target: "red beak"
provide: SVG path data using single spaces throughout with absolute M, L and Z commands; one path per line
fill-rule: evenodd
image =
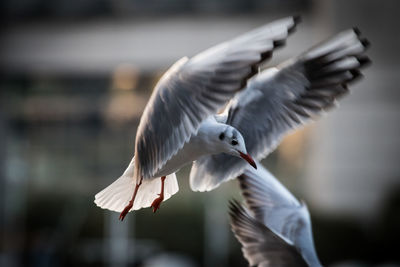
M 255 162 L 249 154 L 245 154 L 239 151 L 237 152 L 239 152 L 241 157 L 249 163 L 250 165 L 256 169 L 257 169 L 257 166 Z

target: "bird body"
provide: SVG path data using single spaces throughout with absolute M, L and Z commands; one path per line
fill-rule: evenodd
M 235 137 L 242 142 L 238 142 L 237 149 L 241 151 L 242 153 L 247 154 L 247 153 L 244 141 L 240 134 L 234 127 L 221 123 L 217 122 L 213 115 L 208 118 L 202 122 L 196 134 L 192 135 L 188 142 L 186 142 L 182 148 L 166 162 L 164 166 L 154 174 L 152 178 L 156 178 L 164 176 L 177 171 L 184 166 L 203 156 L 222 153 L 232 154 L 236 156 L 237 152 L 224 142 L 220 141 L 219 136 L 223 133 L 230 131 L 231 133 L 236 131 L 239 134 Z
M 361 75 L 359 69 L 368 63 L 368 58 L 363 55 L 368 44 L 357 29 L 345 31 L 299 55 L 274 67 L 259 71 L 260 64 L 270 57 L 275 49 L 282 46 L 299 21 L 295 16 L 278 20 L 211 48 L 191 58 L 184 57 L 176 62 L 162 77 L 155 87 L 140 120 L 135 141 L 135 155 L 122 177 L 95 196 L 95 203 L 100 207 L 118 211 L 122 210 L 121 219 L 130 211 L 144 207 L 152 206 L 154 211 L 158 209 L 160 203 L 178 191 L 175 172 L 185 165 L 193 161 L 190 177 L 190 186 L 193 191 L 208 191 L 214 189 L 223 182 L 240 176 L 248 164 L 257 167 L 250 155 L 260 160 L 272 152 L 285 135 L 309 121 L 335 104 L 336 100 L 349 92 L 347 85 Z M 226 105 L 223 115 L 215 114 Z M 150 199 L 156 196 L 158 191 L 160 196 L 151 203 Z
M 184 57 L 171 66 L 156 85 L 140 120 L 135 141 L 135 155 L 124 174 L 113 183 L 95 196 L 95 203 L 102 208 L 121 211 L 120 220 L 124 218 L 129 211 L 145 207 L 152 206 L 155 212 L 161 203 L 179 190 L 174 172 L 186 164 L 196 159 L 215 154 L 225 153 L 243 159 L 255 167 L 254 161 L 248 153 L 242 135 L 234 128 L 211 119 L 236 93 L 245 88 L 248 79 L 256 74 L 261 63 L 271 56 L 274 49 L 283 45 L 290 32 L 294 29 L 298 21 L 297 17 L 288 17 L 268 24 L 228 41 L 215 46 L 191 58 Z M 158 198 L 154 200 L 155 190 L 161 188 Z M 154 199 L 151 204 L 150 198 Z M 161 181 L 161 185 L 157 181 Z
M 164 183 L 165 185 L 164 200 L 168 199 L 169 197 L 178 192 L 178 184 L 175 174 L 179 169 L 200 157 L 221 153 L 228 153 L 235 156 L 240 156 L 238 152 L 243 153 L 246 160 L 255 167 L 254 162 L 251 162 L 251 158 L 246 158 L 247 152 L 243 138 L 239 132 L 233 127 L 217 121 L 212 115 L 202 122 L 196 134 L 192 135 L 188 142 L 174 155 L 151 177 L 142 181 L 141 188 L 136 197 L 137 199 L 136 204 L 131 208 L 134 210 L 151 206 L 152 201 L 161 185 L 154 179 L 166 176 Z M 98 206 L 119 212 L 123 211 L 124 203 L 128 201 L 133 192 L 134 182 L 135 158 L 135 156 L 122 176 L 115 182 L 120 185 L 113 184 L 98 193 L 95 197 L 95 202 Z M 231 144 L 232 141 L 237 141 L 236 145 Z M 221 141 L 221 135 L 225 137 Z M 123 190 L 123 193 L 117 190 Z

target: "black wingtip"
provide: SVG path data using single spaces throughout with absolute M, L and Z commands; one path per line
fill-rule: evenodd
M 238 178 L 239 182 L 239 185 L 242 191 L 248 188 L 247 187 L 247 186 L 245 182 L 245 177 L 242 175 L 241 174 Z
M 360 36 L 361 34 L 361 32 L 358 27 L 353 27 L 353 31 L 354 31 L 356 35 Z
M 350 72 L 353 76 L 353 78 L 350 78 L 352 79 L 347 82 L 349 83 L 355 83 L 353 82 L 358 81 L 364 77 L 362 73 L 358 70 L 354 69 L 356 70 L 350 70 Z
M 235 216 L 236 216 L 236 214 L 240 209 L 240 205 L 239 201 L 235 200 L 237 199 L 232 199 L 228 201 L 229 205 L 228 203 L 229 214 L 232 220 Z
M 362 67 L 365 67 L 370 65 L 371 63 L 372 65 L 372 62 L 370 58 L 365 56 L 364 57 L 360 57 L 357 59 Z
M 360 40 L 360 41 L 365 48 L 369 48 L 370 46 L 370 42 L 367 40 L 369 39 L 363 38 L 361 39 Z
M 284 40 L 277 40 L 273 41 L 273 44 L 275 48 L 283 47 L 286 43 L 286 39 L 282 39 Z
M 293 18 L 295 24 L 297 24 L 301 22 L 302 20 L 301 16 L 297 14 L 298 15 L 294 15 Z
M 290 34 L 296 31 L 297 24 L 301 22 L 301 17 L 298 15 L 294 15 L 296 16 L 292 16 L 293 22 L 294 22 L 292 26 L 288 28 L 288 33 L 290 33 Z
M 359 70 L 355 69 L 351 70 L 350 69 L 350 73 L 354 76 L 357 77 L 361 75 L 361 72 Z
M 234 199 L 230 199 L 228 203 L 229 203 L 229 207 L 230 209 L 235 207 L 239 206 L 239 204 L 238 200 Z

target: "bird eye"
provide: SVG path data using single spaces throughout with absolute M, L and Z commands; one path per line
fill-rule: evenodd
M 223 140 L 225 136 L 224 133 L 222 133 L 219 135 L 219 139 L 222 140 Z
M 235 146 L 236 145 L 238 144 L 238 141 L 234 139 L 231 141 L 231 144 Z

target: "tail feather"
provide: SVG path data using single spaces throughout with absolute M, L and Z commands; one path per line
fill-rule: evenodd
M 130 164 L 121 177 L 120 177 L 110 185 L 95 195 L 95 204 L 103 209 L 107 209 L 112 211 L 121 212 L 129 202 L 133 194 L 135 186 L 135 180 L 133 179 L 134 167 L 134 160 L 133 158 Z M 131 210 L 138 210 L 142 208 L 150 207 L 154 199 L 158 197 L 161 189 L 161 179 L 147 179 L 142 181 L 142 183 L 138 190 L 134 204 Z M 168 199 L 179 191 L 179 189 L 175 173 L 174 173 L 167 176 L 164 183 L 164 201 Z

